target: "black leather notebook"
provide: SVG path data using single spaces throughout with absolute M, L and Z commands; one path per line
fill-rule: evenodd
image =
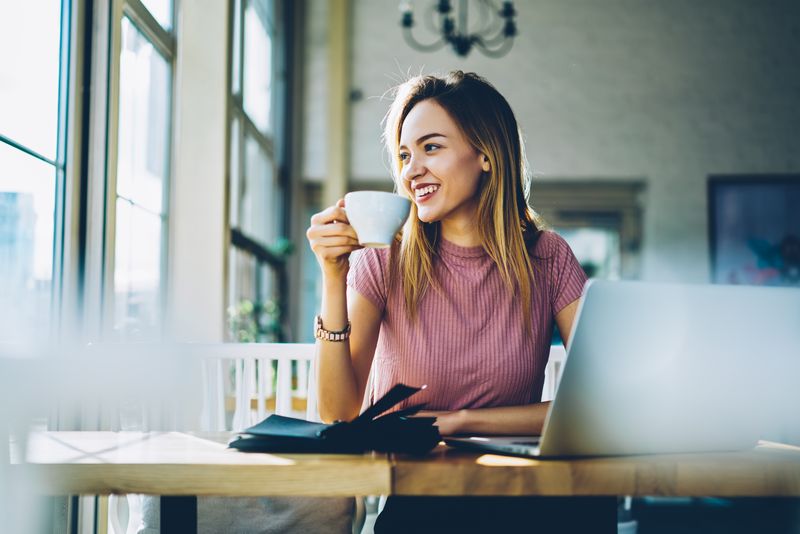
M 369 450 L 418 454 L 426 453 L 435 447 L 441 439 L 435 423 L 436 419 L 431 417 L 410 417 L 421 409 L 420 405 L 383 415 L 387 410 L 424 388 L 420 388 L 398 384 L 352 421 L 329 424 L 311 422 L 300 419 L 276 415 L 271 415 L 261 422 L 247 429 L 229 443 L 229 447 L 248 452 L 343 453 L 360 453 Z

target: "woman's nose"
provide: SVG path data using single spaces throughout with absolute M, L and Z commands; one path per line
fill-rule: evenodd
M 418 158 L 409 157 L 402 170 L 401 176 L 405 180 L 410 182 L 411 180 L 424 174 L 424 167 Z

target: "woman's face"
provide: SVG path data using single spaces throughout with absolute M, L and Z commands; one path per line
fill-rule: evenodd
M 482 172 L 489 170 L 489 165 L 484 158 L 467 140 L 456 123 L 444 109 L 433 100 L 429 99 L 416 104 L 408 114 L 401 128 L 399 152 L 402 166 L 400 175 L 416 206 L 419 219 L 424 222 L 452 220 L 459 218 L 467 219 L 473 217 L 477 204 L 479 183 Z

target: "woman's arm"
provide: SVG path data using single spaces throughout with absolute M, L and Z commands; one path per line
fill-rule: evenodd
M 437 424 L 442 435 L 447 435 L 467 433 L 504 435 L 534 435 L 541 434 L 550 402 L 526 405 L 450 411 L 452 412 L 419 412 L 421 416 L 437 416 Z M 555 319 L 565 345 L 569 343 L 572 327 L 579 303 L 579 298 L 564 307 L 556 316 Z
M 572 330 L 572 328 L 579 304 L 580 299 L 576 299 L 561 310 L 555 317 L 556 323 L 565 346 L 568 347 Z
M 349 340 L 335 342 L 318 340 L 317 347 L 318 406 L 322 421 L 349 420 L 357 416 L 360 410 L 379 331 L 380 313 L 374 305 L 355 291 L 348 291 L 346 285 L 350 252 L 360 248 L 355 232 L 349 224 L 342 199 L 337 204 L 313 216 L 307 234 L 310 245 L 316 256 L 322 271 L 323 291 L 320 315 L 323 327 L 331 332 L 345 330 L 349 318 L 351 325 L 351 334 Z
M 351 334 L 349 340 L 343 342 L 317 341 L 318 349 L 318 402 L 320 418 L 328 423 L 337 420 L 349 421 L 356 417 L 360 412 L 378 337 L 381 319 L 379 310 L 369 301 L 354 290 L 347 291 L 347 311 L 345 318 L 349 317 L 351 324 Z M 326 306 L 330 304 L 323 295 L 322 318 L 324 326 Z M 343 302 L 337 301 L 337 306 L 344 306 Z
M 418 416 L 436 417 L 439 431 L 442 435 L 447 435 L 471 433 L 478 434 L 509 435 L 537 435 L 541 433 L 550 403 L 545 402 L 527 405 L 447 411 L 428 411 L 420 412 Z

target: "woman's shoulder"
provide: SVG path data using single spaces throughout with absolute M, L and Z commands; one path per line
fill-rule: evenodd
M 548 229 L 539 231 L 535 243 L 533 244 L 532 251 L 533 256 L 539 258 L 546 258 L 563 254 L 571 249 L 566 241 L 558 234 L 554 231 Z

